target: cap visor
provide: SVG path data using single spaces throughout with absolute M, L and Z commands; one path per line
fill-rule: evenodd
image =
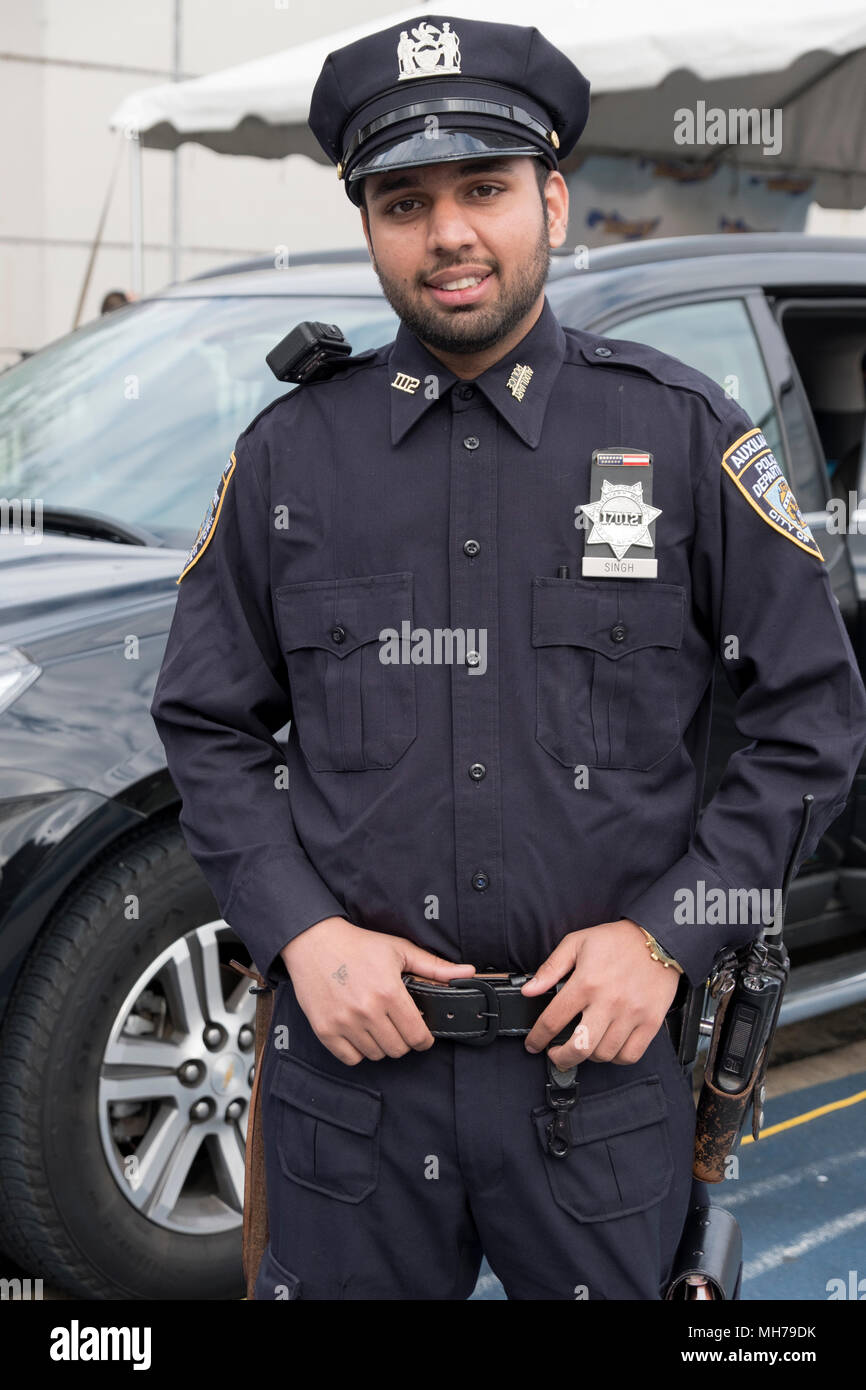
M 416 132 L 398 143 L 389 145 L 361 158 L 346 177 L 349 183 L 376 173 L 443 162 L 451 162 L 477 158 L 543 154 L 540 145 L 531 143 L 514 133 L 480 130 L 445 130 L 440 127 L 432 138 L 423 132 Z

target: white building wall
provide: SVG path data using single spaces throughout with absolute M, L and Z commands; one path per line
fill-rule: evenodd
M 120 142 L 124 147 L 103 235 L 81 319 L 95 318 L 107 290 L 130 287 L 130 205 L 129 158 L 123 135 L 109 132 L 107 119 L 128 93 L 172 79 L 175 0 L 0 0 L 0 368 L 72 328 L 93 239 Z M 180 148 L 180 278 L 285 245 L 290 253 L 318 247 L 364 246 L 359 215 L 338 184 L 333 166 L 319 165 L 301 155 L 275 161 L 221 156 L 189 143 Z M 182 0 L 182 75 L 195 76 L 277 51 L 357 21 L 359 6 L 346 0 Z M 172 153 L 143 149 L 144 219 L 144 291 L 150 292 L 171 281 Z M 362 0 L 365 16 L 387 15 L 395 10 L 395 0 Z

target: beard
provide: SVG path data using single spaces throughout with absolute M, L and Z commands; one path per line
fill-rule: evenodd
M 494 346 L 514 330 L 536 302 L 545 285 L 550 265 L 549 222 L 545 204 L 541 228 L 528 263 L 521 264 L 510 281 L 503 280 L 498 263 L 494 262 L 488 268 L 499 276 L 500 292 L 496 302 L 489 305 L 470 304 L 462 306 L 440 307 L 425 304 L 400 281 L 384 275 L 374 256 L 373 265 L 385 297 L 406 328 L 424 343 L 436 350 L 457 354 L 476 354 Z M 424 295 L 423 280 L 418 280 L 418 294 Z

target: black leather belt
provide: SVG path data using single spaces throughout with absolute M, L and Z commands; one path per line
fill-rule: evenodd
M 407 972 L 401 977 L 433 1036 L 480 1046 L 490 1045 L 498 1036 L 525 1037 L 558 992 L 555 988 L 536 996 L 524 996 L 520 990 L 530 977 L 526 974 L 479 974 L 442 984 Z M 560 1045 L 571 1036 L 582 1016 L 579 1012 L 547 1046 Z

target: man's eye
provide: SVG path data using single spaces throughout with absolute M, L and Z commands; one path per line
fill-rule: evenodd
M 502 191 L 499 186 L 487 183 L 489 184 L 476 185 L 471 191 L 472 193 L 485 192 L 491 192 L 496 193 Z
M 388 212 L 390 214 L 396 213 L 410 205 L 419 203 L 417 199 L 407 198 L 394 203 L 389 207 Z

